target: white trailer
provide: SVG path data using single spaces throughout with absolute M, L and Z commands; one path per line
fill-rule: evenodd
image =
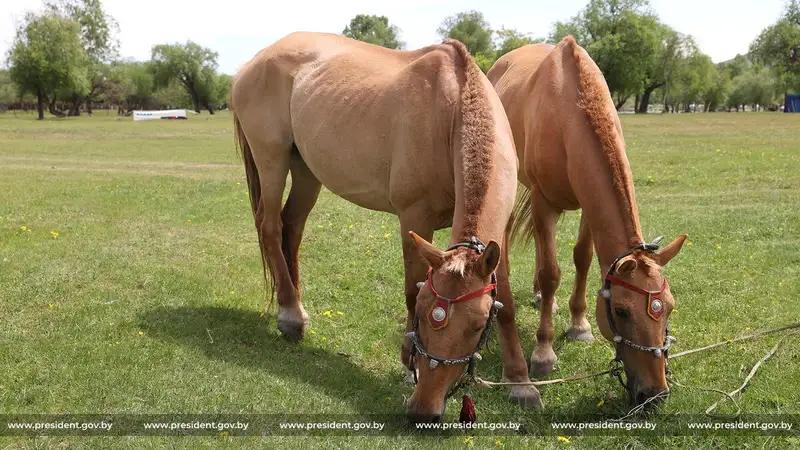
M 160 119 L 187 119 L 187 114 L 185 109 L 177 109 L 173 110 L 149 111 L 133 111 L 133 121 L 155 120 Z

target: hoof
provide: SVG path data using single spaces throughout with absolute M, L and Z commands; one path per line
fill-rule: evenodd
M 551 347 L 546 350 L 535 350 L 531 357 L 530 364 L 530 372 L 534 377 L 539 378 L 543 377 L 551 373 L 557 360 L 557 358 Z
M 301 306 L 298 310 L 280 308 L 279 310 L 277 324 L 279 330 L 288 340 L 295 342 L 299 341 L 303 338 L 305 329 L 308 327 L 309 321 L 309 316 Z
M 538 310 L 540 310 L 542 299 L 542 297 L 541 292 L 537 292 L 535 296 L 534 297 L 533 303 L 533 307 Z M 555 314 L 557 313 L 559 308 L 556 300 L 554 296 L 554 298 L 552 308 L 552 313 Z
M 509 399 L 526 409 L 542 409 L 543 405 L 539 391 L 533 386 L 512 386 L 509 395 Z
M 572 326 L 567 330 L 566 335 L 567 339 L 574 341 L 585 342 L 590 342 L 594 341 L 594 337 L 589 327 L 585 328 Z

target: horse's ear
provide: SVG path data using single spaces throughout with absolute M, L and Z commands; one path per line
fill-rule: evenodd
M 653 256 L 654 261 L 660 265 L 664 266 L 675 256 L 676 256 L 681 249 L 688 236 L 685 234 L 681 234 L 674 240 Z
M 616 273 L 620 275 L 625 275 L 629 274 L 635 270 L 638 264 L 634 256 L 632 255 L 628 255 L 621 259 L 617 264 L 616 269 Z
M 477 270 L 481 276 L 485 277 L 488 276 L 495 271 L 499 262 L 501 253 L 500 247 L 498 243 L 494 241 L 490 241 L 487 245 L 478 262 L 477 266 Z
M 435 269 L 440 267 L 444 262 L 444 257 L 445 253 L 412 231 L 408 232 L 419 254 L 427 261 L 429 265 Z

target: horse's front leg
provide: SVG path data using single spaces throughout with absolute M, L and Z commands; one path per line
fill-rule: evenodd
M 409 213 L 400 216 L 403 257 L 405 277 L 404 289 L 407 312 L 406 328 L 406 332 L 412 331 L 417 297 L 419 290 L 418 283 L 425 280 L 428 267 L 427 263 L 421 258 L 408 231 L 413 231 L 427 241 L 431 241 L 433 237 L 434 227 L 423 218 L 427 215 Z M 410 348 L 411 344 L 409 338 L 404 338 L 401 350 L 401 361 L 408 370 L 408 381 L 413 382 L 413 375 L 410 370 Z
M 510 284 L 509 274 L 510 270 L 508 255 L 508 238 L 506 234 L 502 248 L 502 257 L 497 269 L 498 299 L 503 305 L 498 314 L 497 319 L 499 327 L 499 339 L 501 347 L 503 363 L 503 378 L 508 381 L 519 382 L 529 382 L 527 362 L 522 349 L 515 320 L 515 304 Z M 542 408 L 542 403 L 539 391 L 533 386 L 512 386 L 510 391 L 509 398 L 526 408 Z
M 554 334 L 553 319 L 553 308 L 555 293 L 559 285 L 560 275 L 556 252 L 556 230 L 557 220 L 561 212 L 548 204 L 547 200 L 536 190 L 532 190 L 534 205 L 533 218 L 535 226 L 536 264 L 536 278 L 541 289 L 542 299 L 540 310 L 540 322 L 537 332 L 537 340 L 536 347 L 531 357 L 531 373 L 538 377 L 545 376 L 551 372 L 557 359 L 553 349 Z

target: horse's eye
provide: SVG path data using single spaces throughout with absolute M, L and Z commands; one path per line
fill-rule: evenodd
M 616 315 L 622 319 L 627 319 L 629 316 L 629 312 L 627 309 L 621 308 L 615 308 L 614 312 L 615 312 Z

